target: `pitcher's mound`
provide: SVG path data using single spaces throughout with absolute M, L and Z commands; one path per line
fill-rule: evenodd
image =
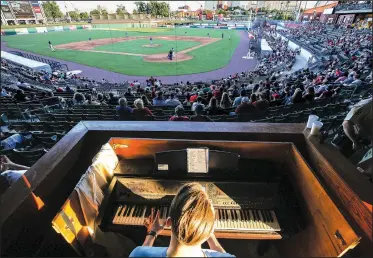
M 159 47 L 162 45 L 160 44 L 144 44 L 146 45 L 142 45 L 142 47 L 150 48 L 154 48 Z

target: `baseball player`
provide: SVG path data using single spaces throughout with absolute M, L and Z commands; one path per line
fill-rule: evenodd
M 231 40 L 231 35 L 228 36 L 229 40 Z
M 224 38 L 224 34 L 222 32 L 221 38 L 222 36 L 222 40 Z
M 208 37 L 210 38 L 210 33 L 208 33 Z
M 91 37 L 89 37 L 89 41 L 91 41 Z
M 125 35 L 128 39 L 128 32 L 126 32 Z
M 152 45 L 152 37 L 150 37 L 150 45 Z
M 56 50 L 54 49 L 52 44 L 51 41 L 48 41 L 49 47 L 53 52 Z

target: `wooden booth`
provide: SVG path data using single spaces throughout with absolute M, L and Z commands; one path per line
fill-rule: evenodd
M 272 255 L 287 256 L 311 256 L 315 257 L 342 256 L 349 252 L 354 257 L 371 255 L 373 186 L 347 159 L 329 145 L 319 143 L 317 137 L 310 135 L 304 124 L 224 123 L 164 122 L 141 122 L 83 121 L 78 124 L 35 164 L 10 188 L 4 193 L 0 209 L 1 235 L 1 256 L 127 256 L 144 238 L 144 228 L 141 221 L 147 215 L 146 206 L 161 206 L 163 217 L 167 217 L 167 207 L 178 186 L 185 182 L 196 181 L 202 183 L 213 202 L 217 217 L 215 233 L 227 251 L 239 257 L 251 256 L 250 249 L 254 243 L 266 243 Z M 193 174 L 188 160 L 193 150 L 203 150 L 210 156 L 203 170 Z M 169 242 L 170 229 L 166 229 L 156 244 L 164 246 Z M 188 170 L 181 167 L 187 161 Z

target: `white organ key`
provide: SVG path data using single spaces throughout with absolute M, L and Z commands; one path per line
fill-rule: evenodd
M 121 210 L 122 206 L 120 205 L 117 210 L 113 219 L 113 224 L 117 224 L 117 220 L 118 220 L 119 213 Z
M 118 224 L 123 224 L 124 218 L 124 213 L 127 208 L 127 205 L 123 205 L 123 209 L 121 213 L 120 214 L 119 218 L 118 219 Z

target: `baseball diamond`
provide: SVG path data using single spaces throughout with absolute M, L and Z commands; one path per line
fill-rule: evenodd
M 129 30 L 121 29 L 105 29 L 79 30 L 20 35 L 3 37 L 7 47 L 32 53 L 103 69 L 109 71 L 131 76 L 174 76 L 204 73 L 222 69 L 235 62 L 242 63 L 242 58 L 236 59 L 232 58 L 241 47 L 247 49 L 247 46 L 242 44 L 247 35 L 245 31 L 224 30 L 224 34 L 232 37 L 221 38 L 221 29 L 201 29 L 176 27 L 165 29 L 161 28 Z M 174 56 L 171 60 L 167 58 L 167 52 L 174 47 Z M 55 51 L 51 51 L 48 45 L 49 39 L 53 44 Z M 241 69 L 238 64 L 237 71 Z M 249 65 L 250 61 L 244 60 Z

